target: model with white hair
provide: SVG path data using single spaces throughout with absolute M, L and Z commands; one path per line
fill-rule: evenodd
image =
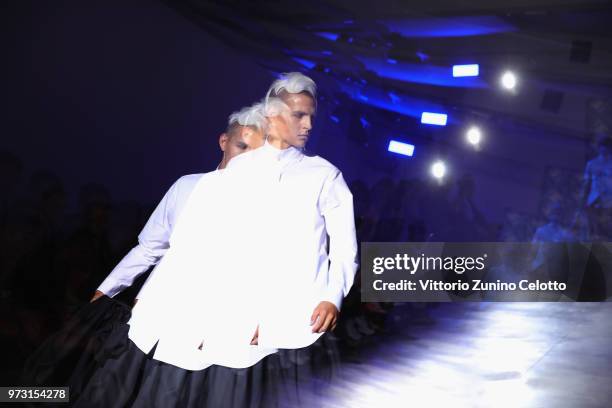
M 250 210 L 267 215 L 255 227 L 256 233 L 235 227 L 243 235 L 257 237 L 259 246 L 251 247 L 251 272 L 260 277 L 258 298 L 253 300 L 253 307 L 259 307 L 261 312 L 250 321 L 245 320 L 240 324 L 252 324 L 253 319 L 258 322 L 256 335 L 253 342 L 262 350 L 279 349 L 277 353 L 264 358 L 269 360 L 299 350 L 300 355 L 310 361 L 325 361 L 325 364 L 296 367 L 288 381 L 292 383 L 285 389 L 298 389 L 312 383 L 312 369 L 324 368 L 316 374 L 318 378 L 328 378 L 334 361 L 328 357 L 337 354 L 330 332 L 335 328 L 342 302 L 352 286 L 357 267 L 357 253 L 352 196 L 340 171 L 326 160 L 318 156 L 307 156 L 302 152 L 310 136 L 316 111 L 316 86 L 313 80 L 300 73 L 286 73 L 273 83 L 266 94 L 264 112 L 268 120 L 265 145 L 230 162 L 226 171 L 228 182 L 233 179 L 232 190 L 243 195 L 234 198 L 234 202 L 256 202 Z M 318 381 L 318 392 L 324 383 Z
M 219 145 L 223 154 L 219 167 L 211 172 L 185 175 L 175 181 L 154 210 L 138 237 L 138 243 L 115 267 L 97 289 L 90 302 L 84 305 L 67 321 L 63 329 L 52 336 L 26 361 L 22 375 L 23 383 L 30 385 L 54 385 L 71 383 L 71 402 L 76 401 L 98 363 L 99 353 L 103 353 L 105 339 L 117 328 L 127 328 L 126 323 L 130 318 L 131 312 L 127 305 L 112 298 L 132 285 L 139 276 L 160 263 L 170 247 L 170 238 L 189 198 L 196 185 L 204 178 L 219 175 L 232 158 L 263 145 L 267 120 L 263 113 L 263 104 L 259 102 L 229 115 L 227 128 L 219 138 Z M 133 303 L 146 296 L 148 286 L 158 278 L 158 269 L 154 268 Z M 116 337 L 127 345 L 127 333 L 123 333 L 124 337 Z
M 301 376 L 312 368 L 312 364 L 301 365 L 306 354 L 320 353 L 310 362 L 335 355 L 328 332 L 335 328 L 342 301 L 353 284 L 357 251 L 351 194 L 339 170 L 320 156 L 305 156 L 302 151 L 310 136 L 316 107 L 316 84 L 302 73 L 287 73 L 272 84 L 261 104 L 231 115 L 227 134 L 241 126 L 241 132 L 261 130 L 264 116 L 266 140 L 262 146 L 221 164 L 225 169 L 204 175 L 193 188 L 165 248 L 165 254 L 156 267 L 154 278 L 141 292 L 142 299 L 135 305 L 129 323 L 114 329 L 103 346 L 97 368 L 75 402 L 74 407 L 139 406 L 224 407 L 256 408 L 278 406 L 279 378 L 293 383 L 281 389 L 292 392 L 285 404 L 299 406 Z M 113 296 L 135 275 L 130 273 L 112 272 L 99 289 Z M 233 136 L 229 134 L 224 142 L 227 147 Z
M 254 175 L 261 169 L 263 179 L 271 174 L 288 185 L 270 194 L 277 198 L 287 196 L 281 200 L 285 208 L 279 208 L 278 203 L 268 203 L 270 211 L 268 218 L 282 219 L 282 240 L 277 244 L 292 256 L 283 258 L 288 262 L 283 265 L 284 270 L 297 269 L 298 276 L 308 276 L 311 282 L 315 282 L 311 294 L 316 303 L 311 311 L 312 333 L 320 334 L 335 328 L 342 300 L 352 285 L 356 266 L 356 243 L 352 201 L 352 196 L 339 170 L 329 162 L 317 156 L 305 156 L 301 151 L 309 139 L 316 108 L 316 85 L 312 79 L 298 72 L 284 73 L 271 84 L 265 98 L 264 113 L 268 119 L 265 146 L 241 157 L 228 166 L 228 172 L 235 174 Z M 303 333 L 296 335 L 293 345 L 297 347 L 312 344 L 317 337 Z M 267 335 L 281 326 L 265 334 L 267 346 L 277 346 L 281 344 Z M 311 236 L 294 235 L 294 231 L 317 231 Z M 302 198 L 291 205 L 286 205 L 296 197 Z M 294 223 L 296 227 L 287 231 L 286 226 Z M 299 268 L 299 264 L 319 266 Z M 329 253 L 327 249 L 327 236 L 329 236 Z M 246 187 L 233 190 L 248 191 Z M 312 247 L 313 253 L 304 249 Z M 264 334 L 259 329 L 258 338 Z M 329 266 L 325 259 L 332 260 Z M 235 177 L 239 184 L 241 177 Z M 269 170 L 271 162 L 274 170 Z M 297 218 L 292 214 L 301 214 Z M 306 218 L 303 214 L 312 214 Z M 269 186 L 264 181 L 262 186 Z M 319 225 L 311 225 L 312 221 Z

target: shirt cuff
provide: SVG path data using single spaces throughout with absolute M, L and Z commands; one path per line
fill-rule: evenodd
M 103 293 L 107 296 L 112 298 L 113 297 L 123 290 L 126 286 L 121 284 L 117 282 L 107 279 L 96 289 L 99 291 Z
M 341 305 L 344 297 L 342 289 L 339 290 L 334 288 L 335 289 L 328 289 L 326 294 L 322 300 L 322 301 L 326 301 L 332 303 L 336 306 L 337 310 L 340 311 L 341 309 Z

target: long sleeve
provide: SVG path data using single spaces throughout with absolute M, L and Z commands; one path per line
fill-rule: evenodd
M 330 260 L 327 289 L 323 299 L 332 303 L 340 310 L 342 300 L 348 293 L 353 283 L 355 274 L 358 266 L 357 261 L 357 245 L 353 206 L 353 197 L 341 173 L 336 169 L 326 180 L 323 187 L 319 203 L 321 213 L 325 220 L 325 226 L 329 239 L 329 260 Z
M 133 283 L 136 278 L 148 270 L 150 266 L 157 264 L 169 247 L 169 239 L 172 229 L 173 220 L 177 202 L 178 186 L 178 180 L 170 188 L 156 208 L 138 237 L 138 245 L 129 252 L 111 272 L 97 289 L 111 298 Z

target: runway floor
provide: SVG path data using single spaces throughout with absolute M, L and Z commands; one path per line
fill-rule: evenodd
M 364 407 L 497 407 L 556 407 L 612 407 L 612 303 L 446 303 L 434 308 L 419 309 L 409 305 L 397 305 L 389 319 L 390 329 L 388 334 L 378 336 L 350 362 L 344 362 L 339 377 L 326 397 L 313 397 L 312 406 L 357 408 Z

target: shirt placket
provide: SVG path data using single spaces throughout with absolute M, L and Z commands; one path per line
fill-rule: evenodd
M 280 183 L 281 182 L 288 164 L 289 164 L 289 160 L 286 159 L 279 155 L 276 160 L 275 163 L 275 178 L 276 182 Z

